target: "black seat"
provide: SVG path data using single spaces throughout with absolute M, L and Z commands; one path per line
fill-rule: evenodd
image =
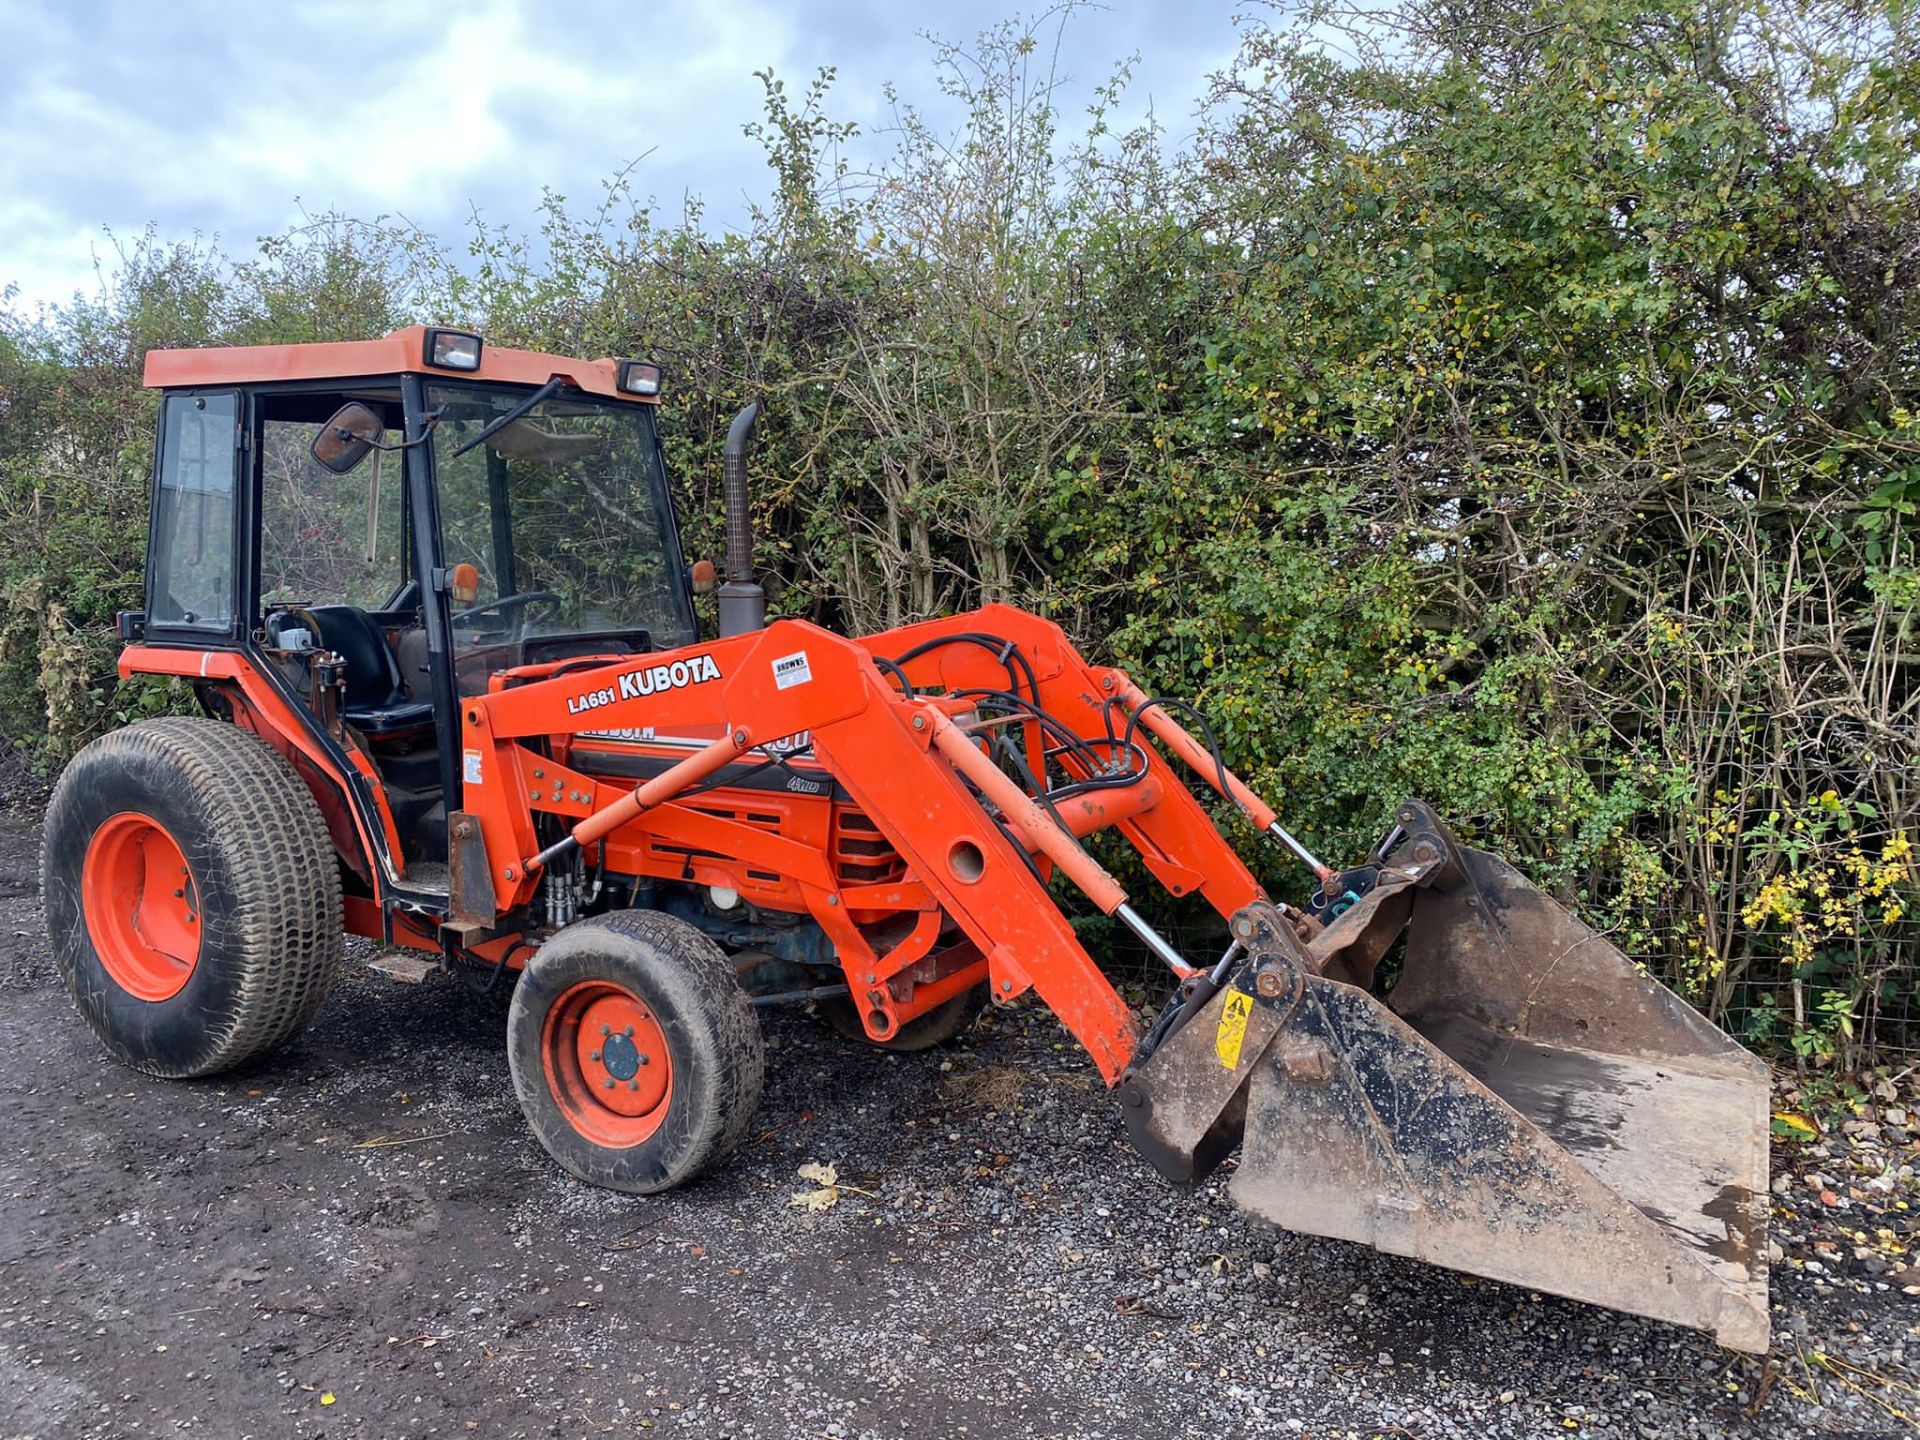
M 433 723 L 432 703 L 412 699 L 405 692 L 395 657 L 372 618 L 358 607 L 341 604 L 313 607 L 309 612 L 320 627 L 319 645 L 342 656 L 345 662 L 345 689 L 342 714 L 346 723 L 373 737 L 418 729 Z

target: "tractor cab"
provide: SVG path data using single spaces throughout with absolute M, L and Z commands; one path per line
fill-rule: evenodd
M 640 361 L 577 361 L 495 348 L 467 332 L 418 326 L 368 343 L 153 353 L 146 376 L 164 394 L 145 613 L 128 619 L 148 647 L 240 656 L 273 688 L 317 747 L 336 751 L 363 780 L 367 825 L 393 874 L 432 888 L 447 857 L 447 815 L 459 806 L 457 699 L 484 693 L 496 677 L 687 644 L 695 635 L 689 572 L 682 563 L 656 422 L 660 370 Z

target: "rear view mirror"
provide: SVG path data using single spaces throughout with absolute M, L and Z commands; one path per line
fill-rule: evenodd
M 310 446 L 310 453 L 315 462 L 333 474 L 344 475 L 356 468 L 377 444 L 385 428 L 379 417 L 365 404 L 353 402 L 340 408 L 322 427 Z

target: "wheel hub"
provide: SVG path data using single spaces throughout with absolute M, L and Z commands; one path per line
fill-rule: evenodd
M 655 1130 L 666 1114 L 672 1091 L 672 1067 L 664 1030 L 650 1008 L 635 994 L 612 982 L 592 981 L 576 985 L 556 1001 L 546 1031 L 547 1074 L 554 1098 L 575 1128 L 605 1145 L 636 1144 Z
M 601 1064 L 617 1082 L 633 1082 L 642 1062 L 642 1055 L 628 1033 L 624 1032 L 610 1035 L 604 1039 L 602 1045 Z
M 89 933 L 101 962 L 112 980 L 131 995 L 148 1002 L 165 1001 L 184 989 L 198 961 L 202 932 L 198 886 L 181 846 L 158 819 L 129 810 L 110 817 L 94 832 L 82 868 L 82 895 Z

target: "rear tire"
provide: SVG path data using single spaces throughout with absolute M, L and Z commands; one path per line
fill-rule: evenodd
M 893 1036 L 877 1041 L 867 1034 L 852 1001 L 844 996 L 827 997 L 816 1002 L 818 1012 L 828 1025 L 845 1038 L 893 1053 L 917 1053 L 951 1041 L 971 1028 L 986 1008 L 988 995 L 986 985 L 976 985 L 929 1011 L 907 1022 Z
M 225 722 L 172 716 L 137 724 L 90 743 L 66 767 L 47 811 L 42 850 L 42 891 L 54 958 L 75 1004 L 110 1054 L 133 1069 L 170 1079 L 201 1076 L 227 1069 L 280 1046 L 306 1029 L 340 966 L 343 945 L 339 871 L 321 812 L 289 763 L 262 740 Z
M 758 1107 L 764 1075 L 763 1041 L 757 1016 L 724 951 L 683 921 L 651 911 L 624 911 L 577 922 L 543 945 L 526 965 L 515 990 L 508 1018 L 508 1053 L 515 1091 L 531 1129 L 554 1160 L 579 1180 L 628 1193 L 652 1194 L 682 1184 L 722 1160 L 741 1141 Z

